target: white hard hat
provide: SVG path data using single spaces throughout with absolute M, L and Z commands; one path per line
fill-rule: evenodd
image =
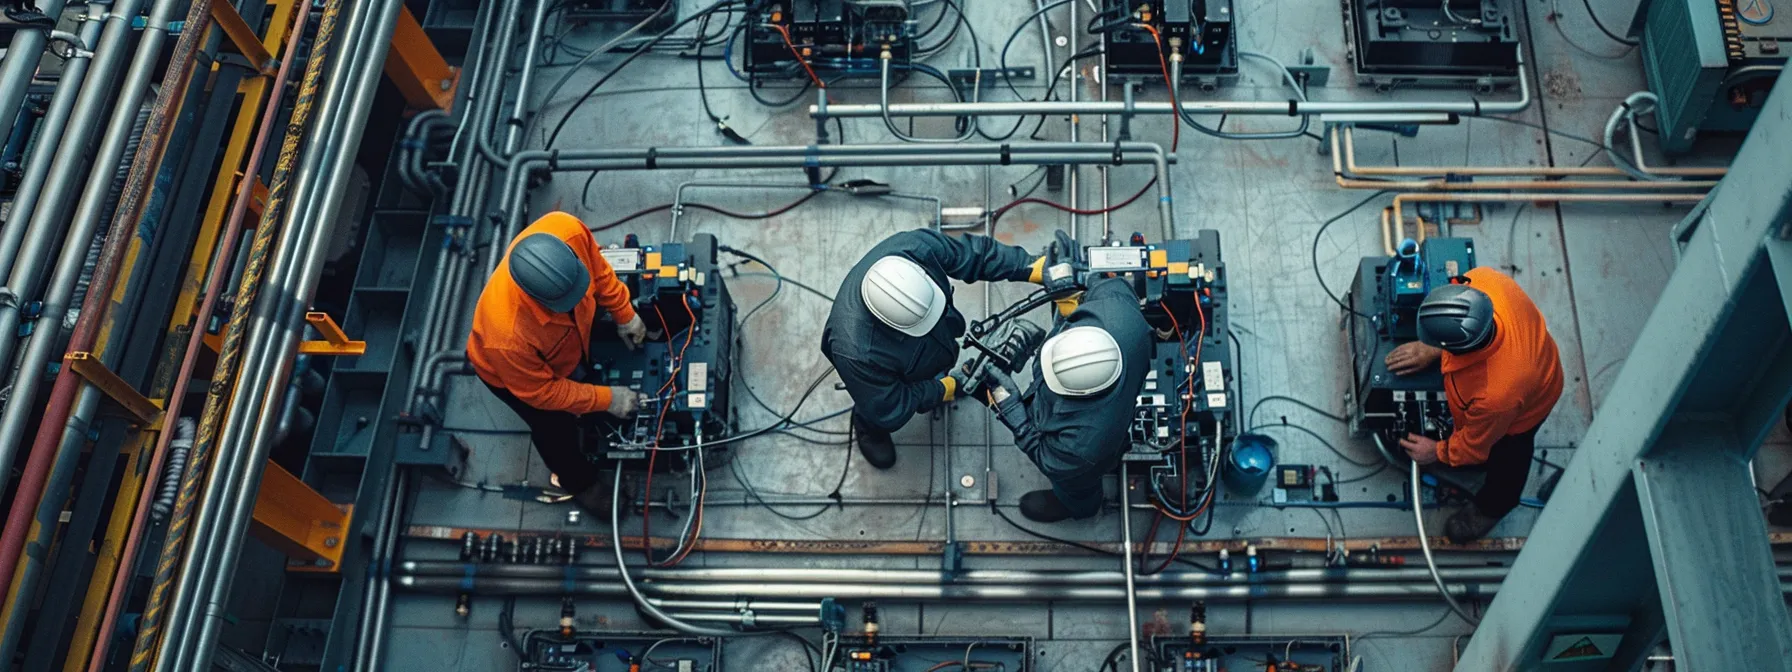
M 1040 362 L 1043 377 L 1048 388 L 1059 395 L 1075 397 L 1092 395 L 1106 390 L 1117 382 L 1122 373 L 1122 355 L 1117 341 L 1106 331 L 1099 327 L 1071 327 L 1045 341 L 1040 351 Z
M 897 256 L 886 256 L 873 263 L 861 283 L 861 297 L 871 312 L 885 324 L 905 334 L 918 337 L 926 334 L 937 324 L 945 309 L 947 300 L 943 290 L 932 279 L 919 264 L 905 257 Z

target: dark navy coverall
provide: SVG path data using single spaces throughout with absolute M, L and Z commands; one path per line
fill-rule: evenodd
M 1072 327 L 1099 326 L 1113 336 L 1121 349 L 1123 372 L 1116 384 L 1101 393 L 1085 397 L 1063 397 L 1044 385 L 1038 360 L 1032 365 L 1036 382 L 1024 395 L 1012 396 L 998 405 L 998 416 L 1013 431 L 1017 447 L 1028 456 L 1051 482 L 1058 500 L 1076 517 L 1088 517 L 1098 512 L 1102 502 L 1101 476 L 1115 470 L 1130 441 L 1129 430 L 1138 396 L 1149 371 L 1152 349 L 1150 328 L 1140 311 L 1137 297 L 1125 281 L 1111 278 L 1098 281 L 1085 292 L 1078 308 L 1052 330 L 1052 336 Z
M 850 271 L 841 284 L 822 334 L 821 351 L 836 368 L 854 404 L 854 413 L 861 426 L 889 433 L 901 428 L 914 414 L 930 411 L 944 402 L 945 388 L 941 380 L 955 363 L 960 351 L 958 340 L 966 332 L 966 319 L 950 302 L 953 291 L 948 278 L 966 282 L 991 281 L 1027 281 L 1037 255 L 983 236 L 969 235 L 954 238 L 929 229 L 900 232 L 875 245 Z M 938 323 L 923 337 L 910 337 L 883 323 L 866 307 L 859 289 L 871 265 L 885 256 L 901 255 L 918 263 L 944 292 L 949 303 Z

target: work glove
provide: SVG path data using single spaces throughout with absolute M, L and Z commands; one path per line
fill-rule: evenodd
M 633 389 L 620 386 L 613 386 L 608 388 L 611 393 L 611 400 L 605 412 L 615 417 L 625 419 L 634 415 L 639 408 L 641 395 Z
M 1012 322 L 1007 337 L 995 346 L 994 350 L 1010 363 L 1008 372 L 1018 372 L 1023 362 L 1036 352 L 1047 336 L 1044 329 L 1030 321 L 1023 319 L 1017 319 Z
M 639 348 L 647 336 L 647 331 L 640 314 L 636 313 L 630 320 L 617 325 L 617 332 L 621 337 L 625 345 L 631 350 Z
M 997 419 L 1013 433 L 1018 435 L 1029 423 L 1019 391 L 1011 377 L 1003 370 L 992 364 L 986 364 L 981 371 L 979 377 L 988 391 L 988 400 L 993 402 Z

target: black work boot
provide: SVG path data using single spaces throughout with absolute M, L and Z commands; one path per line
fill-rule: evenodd
M 56 19 L 47 15 L 28 4 L 20 2 L 11 2 L 0 5 L 0 35 L 7 34 L 20 30 L 33 29 L 49 30 L 55 27 Z
M 856 443 L 861 454 L 870 465 L 879 470 L 887 470 L 896 463 L 896 453 L 893 440 L 890 433 L 869 426 L 854 414 L 853 423 Z
M 1489 516 L 1481 512 L 1475 504 L 1471 503 L 1459 510 L 1446 521 L 1445 532 L 1451 543 L 1462 544 L 1469 543 L 1484 537 L 1498 524 L 1502 517 Z
M 1043 489 L 1029 492 L 1023 495 L 1020 501 L 1020 512 L 1029 520 L 1041 523 L 1053 523 L 1072 518 L 1072 513 L 1062 503 L 1051 489 Z

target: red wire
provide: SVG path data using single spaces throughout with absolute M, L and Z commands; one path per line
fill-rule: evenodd
M 682 368 L 688 348 L 692 342 L 697 324 L 696 318 L 688 300 L 680 297 L 690 319 L 685 343 L 681 347 L 668 380 L 661 390 L 671 386 L 676 394 L 676 379 Z M 702 503 L 706 496 L 706 483 L 699 495 L 698 509 L 693 515 L 697 515 L 697 522 L 693 527 L 692 546 L 700 534 Z M 675 556 L 657 565 L 662 567 L 673 566 L 681 562 L 690 553 L 691 545 L 684 545 L 682 538 L 680 543 L 686 547 Z M 654 436 L 656 444 L 661 433 L 670 401 L 662 402 Z M 653 463 L 658 451 L 657 446 L 650 456 L 648 479 L 647 483 L 651 483 Z M 656 302 L 655 309 L 660 316 L 662 326 L 667 323 Z M 646 535 L 646 526 L 647 512 L 644 512 L 644 538 Z M 650 489 L 643 491 L 650 494 Z
M 826 85 L 811 67 L 807 61 L 794 44 L 787 28 L 780 24 L 768 24 L 779 32 L 783 40 L 791 52 L 819 89 L 825 89 Z
M 1151 34 L 1155 42 L 1162 72 L 1166 82 L 1166 87 L 1172 107 L 1173 135 L 1171 152 L 1175 152 L 1179 144 L 1181 120 L 1180 109 L 1176 94 L 1176 88 L 1171 78 L 1169 69 L 1164 54 L 1164 47 L 1159 30 L 1148 24 L 1138 24 Z

